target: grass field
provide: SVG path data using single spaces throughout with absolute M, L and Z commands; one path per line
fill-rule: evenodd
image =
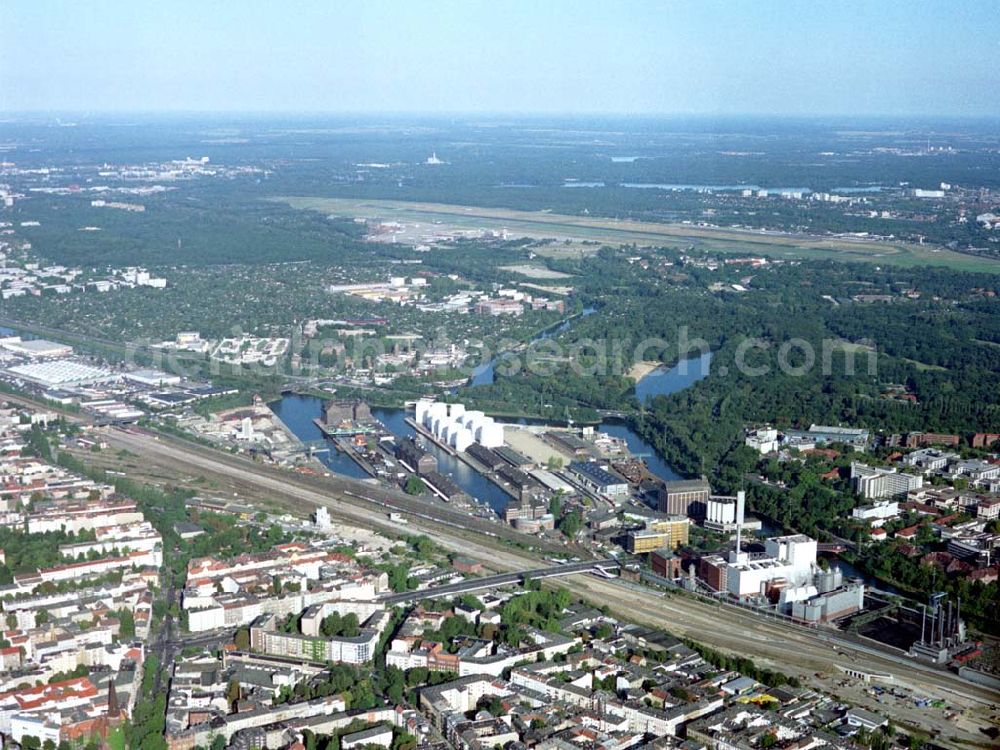
M 721 253 L 757 254 L 775 258 L 855 261 L 902 266 L 927 265 L 945 266 L 962 270 L 1000 273 L 1000 261 L 963 254 L 939 247 L 902 242 L 873 241 L 860 238 L 838 238 L 759 231 L 701 227 L 691 225 L 634 221 L 503 209 L 402 201 L 307 197 L 280 197 L 275 199 L 298 209 L 313 210 L 337 216 L 375 218 L 420 226 L 415 231 L 421 235 L 467 230 L 507 230 L 513 236 L 619 244 L 662 245 L 683 248 L 691 247 Z
M 528 264 L 519 264 L 521 265 L 501 266 L 500 269 L 510 271 L 525 276 L 536 279 L 549 280 L 558 280 L 572 278 L 572 275 L 552 270 L 544 267 Z
M 937 365 L 930 364 L 907 358 L 902 358 L 902 360 L 915 366 L 917 370 L 924 371 L 946 371 L 947 368 Z

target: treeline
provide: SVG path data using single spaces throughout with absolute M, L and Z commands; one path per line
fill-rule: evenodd
M 769 687 L 778 687 L 785 685 L 792 687 L 800 687 L 800 682 L 797 677 L 786 675 L 780 672 L 759 667 L 749 658 L 732 655 L 727 655 L 688 639 L 684 639 L 684 643 L 697 652 L 707 662 L 724 671 L 736 671 Z

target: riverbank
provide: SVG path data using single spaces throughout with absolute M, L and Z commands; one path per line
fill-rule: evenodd
M 438 460 L 438 471 L 449 477 L 472 497 L 485 501 L 499 516 L 510 499 L 510 495 L 451 449 L 446 449 L 432 441 L 425 441 L 425 447 Z M 314 396 L 294 395 L 287 392 L 281 399 L 269 405 L 303 443 L 323 439 L 323 434 L 315 422 L 322 410 L 322 399 Z M 651 473 L 663 480 L 673 480 L 681 477 L 667 462 L 654 453 L 653 447 L 623 423 L 605 421 L 596 426 L 596 430 L 624 440 L 633 455 L 644 458 Z M 380 422 L 398 439 L 419 435 L 405 409 L 372 406 L 372 416 Z M 361 471 L 354 461 L 336 450 L 317 457 L 329 469 L 337 473 L 359 478 L 368 478 L 368 474 Z
M 632 379 L 638 384 L 642 380 L 664 366 L 660 361 L 652 360 L 636 361 L 628 371 L 627 376 Z
M 374 390 L 351 389 L 346 388 L 335 392 L 322 391 L 315 389 L 287 389 L 281 392 L 281 396 L 295 396 L 322 400 L 358 398 L 364 400 L 374 409 L 405 409 L 407 401 L 411 403 L 427 395 L 423 393 L 401 393 L 383 392 L 378 396 Z M 481 411 L 488 416 L 509 421 L 535 421 L 549 423 L 559 423 L 560 419 L 556 417 L 547 417 L 535 411 L 497 407 L 490 402 L 476 398 L 472 389 L 449 393 L 457 399 L 460 392 L 462 402 L 469 408 Z M 589 418 L 574 409 L 571 413 L 573 423 L 578 426 L 598 426 L 601 422 L 600 417 Z M 280 399 L 274 398 L 268 401 L 275 401 Z

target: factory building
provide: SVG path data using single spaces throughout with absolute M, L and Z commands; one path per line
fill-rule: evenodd
M 653 573 L 672 580 L 678 578 L 681 574 L 682 570 L 681 565 L 681 559 L 674 551 L 672 547 L 664 547 L 651 552 L 649 559 Z
M 622 478 L 604 469 L 596 462 L 573 461 L 569 466 L 569 470 L 589 489 L 599 494 L 611 497 L 627 496 L 629 492 L 628 482 Z
M 74 352 L 71 346 L 42 339 L 34 339 L 24 340 L 19 336 L 0 338 L 0 348 L 21 356 L 26 356 L 33 359 L 68 357 Z
M 515 496 L 520 500 L 530 499 L 541 494 L 541 485 L 532 476 L 517 468 L 509 465 L 505 465 L 498 468 L 496 472 L 498 478 L 507 483 Z
M 372 420 L 369 404 L 361 400 L 333 400 L 324 403 L 324 420 L 327 425 L 337 425 L 347 422 L 355 423 Z
M 702 525 L 709 530 L 725 533 L 733 533 L 737 527 L 739 500 L 740 493 L 736 496 L 711 496 L 705 505 L 706 510 Z M 744 518 L 741 525 L 744 531 L 759 531 L 762 526 L 760 519 L 753 517 L 748 519 Z
M 801 589 L 784 595 L 786 600 L 793 596 L 797 599 L 818 593 L 812 585 L 817 556 L 817 541 L 801 534 L 768 538 L 763 554 L 753 555 L 737 550 L 731 557 L 726 576 L 728 592 L 737 597 L 757 596 L 764 593 L 768 584 L 780 578 L 785 589 Z
M 688 543 L 690 520 L 685 516 L 675 516 L 670 518 L 648 522 L 644 529 L 629 532 L 627 536 L 627 551 L 632 554 L 642 554 L 649 553 L 662 549 L 675 549 Z
M 820 623 L 833 621 L 853 614 L 861 610 L 864 605 L 864 585 L 859 583 L 853 583 L 844 587 L 820 594 L 807 600 L 797 601 L 792 604 L 791 613 L 794 618 L 810 623 Z
M 711 497 L 706 504 L 705 527 L 715 529 L 722 529 L 731 526 L 735 527 L 737 506 L 735 497 Z
M 48 389 L 79 387 L 118 380 L 119 376 L 111 371 L 72 360 L 63 359 L 36 362 L 11 367 L 6 370 L 12 376 Z
M 697 573 L 699 578 L 715 591 L 723 591 L 727 590 L 727 584 L 728 562 L 720 555 L 709 555 L 699 559 Z
M 473 444 L 466 449 L 467 454 L 483 465 L 487 470 L 496 471 L 499 467 L 507 465 L 507 462 L 495 452 L 478 444 Z
M 157 387 L 162 387 L 170 385 L 178 385 L 182 382 L 180 376 L 152 369 L 140 369 L 135 371 L 124 373 L 125 380 L 142 385 Z
M 660 491 L 658 500 L 659 510 L 670 515 L 684 515 L 696 518 L 704 517 L 711 492 L 710 485 L 705 478 L 693 480 L 681 480 L 665 482 L 664 486 Z
M 398 459 L 416 473 L 423 475 L 437 470 L 438 464 L 435 456 L 419 446 L 414 439 L 411 437 L 400 440 L 396 447 L 395 454 Z

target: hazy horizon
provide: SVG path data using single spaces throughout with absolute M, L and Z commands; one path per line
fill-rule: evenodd
M 811 112 L 636 112 L 614 111 L 509 111 L 467 110 L 463 111 L 379 110 L 317 110 L 297 109 L 274 110 L 216 109 L 54 109 L 0 109 L 0 122 L 29 117 L 59 118 L 65 116 L 84 118 L 128 117 L 189 117 L 220 118 L 231 117 L 266 119 L 287 118 L 376 119 L 441 120 L 455 118 L 483 119 L 552 120 L 589 120 L 593 119 L 667 121 L 673 120 L 712 121 L 741 120 L 834 121 L 851 119 L 871 122 L 881 120 L 904 122 L 924 120 L 939 122 L 1000 121 L 1000 113 L 970 113 L 966 114 L 926 112 L 891 113 Z
M 376 115 L 598 116 L 992 117 L 1000 116 L 1000 47 L 988 19 L 996 14 L 995 3 L 973 0 L 945 4 L 865 3 L 635 2 L 456 2 L 302 3 L 287 11 L 259 1 L 232 7 L 183 1 L 137 5 L 119 0 L 72 4 L 43 0 L 10 0 L 0 32 L 0 110 L 6 112 L 185 113 Z

